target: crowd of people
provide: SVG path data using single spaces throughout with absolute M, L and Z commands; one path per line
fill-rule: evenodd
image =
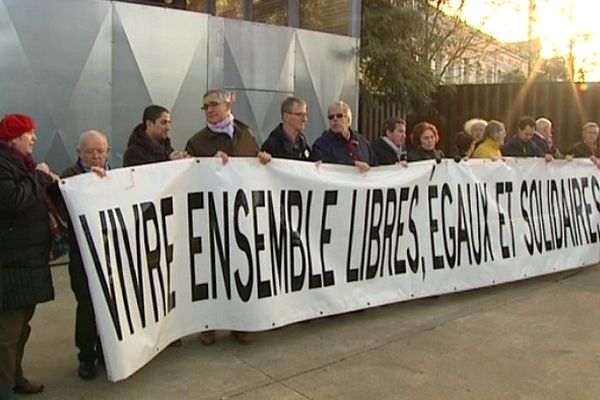
M 53 201 L 69 220 L 56 183 L 60 178 L 91 172 L 103 176 L 108 173 L 110 146 L 106 135 L 94 129 L 80 135 L 76 162 L 59 176 L 44 163 L 36 163 L 32 155 L 37 136 L 35 122 L 31 117 L 21 114 L 9 114 L 0 121 L 0 400 L 13 399 L 15 393 L 33 394 L 43 391 L 43 385 L 26 378 L 21 365 L 25 346 L 31 330 L 29 324 L 37 304 L 52 300 L 54 295 L 49 263 L 52 236 L 48 211 L 48 203 Z M 349 105 L 341 101 L 334 102 L 326 109 L 330 127 L 319 136 L 311 146 L 304 135 L 308 118 L 308 107 L 305 101 L 296 97 L 288 97 L 281 105 L 281 121 L 260 146 L 249 127 L 235 118 L 232 109 L 233 99 L 231 93 L 221 90 L 210 90 L 203 95 L 202 109 L 206 118 L 206 127 L 191 136 L 183 150 L 175 150 L 170 142 L 171 114 L 166 108 L 153 104 L 144 110 L 141 123 L 132 130 L 123 159 L 123 167 L 162 162 L 189 157 L 217 156 L 226 164 L 230 157 L 257 157 L 261 163 L 268 164 L 273 157 L 295 160 L 351 165 L 366 173 L 372 166 L 397 164 L 405 168 L 409 162 L 424 160 L 440 160 L 446 156 L 437 146 L 440 139 L 438 128 L 429 122 L 420 122 L 413 127 L 410 135 L 411 149 L 407 150 L 407 123 L 401 118 L 388 119 L 383 125 L 381 137 L 371 143 L 352 127 L 352 112 Z M 599 150 L 598 139 L 600 129 L 597 123 L 589 122 L 583 126 L 581 140 L 563 154 L 554 146 L 551 120 L 544 118 L 521 117 L 517 134 L 505 141 L 507 134 L 503 123 L 495 120 L 471 119 L 465 123 L 464 130 L 455 136 L 457 161 L 467 158 L 486 158 L 499 161 L 504 157 L 540 157 L 550 161 L 557 158 L 588 157 L 598 163 Z M 95 322 L 94 311 L 82 260 L 72 227 L 69 222 L 69 273 L 76 302 L 75 344 L 79 351 L 79 377 L 93 380 L 103 359 Z M 249 332 L 231 332 L 242 345 L 251 343 L 255 336 Z M 201 332 L 200 339 L 204 345 L 213 345 L 216 339 L 214 331 Z

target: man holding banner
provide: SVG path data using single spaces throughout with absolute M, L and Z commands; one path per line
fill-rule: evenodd
M 281 109 L 281 118 L 282 122 L 273 130 L 267 139 L 263 144 L 261 150 L 266 152 L 277 158 L 283 158 L 295 160 L 310 160 L 311 154 L 311 150 L 303 133 L 305 129 L 308 118 L 307 109 L 307 105 L 305 101 L 296 97 L 288 97 L 282 102 Z
M 221 158 L 225 165 L 228 160 L 229 156 L 250 157 L 258 156 L 261 163 L 266 164 L 271 160 L 271 154 L 259 150 L 255 136 L 247 125 L 236 119 L 230 109 L 234 99 L 233 94 L 220 90 L 208 90 L 203 96 L 203 103 L 201 108 L 205 113 L 207 126 L 192 136 L 187 142 L 186 151 L 190 156 L 199 157 L 217 156 Z M 250 344 L 255 340 L 254 334 L 250 332 L 232 331 L 232 335 L 240 344 Z M 200 333 L 201 341 L 204 345 L 213 345 L 216 341 L 215 330 L 211 330 Z

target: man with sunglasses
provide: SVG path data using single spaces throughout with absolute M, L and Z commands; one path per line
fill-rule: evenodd
M 299 98 L 290 96 L 283 101 L 281 105 L 281 118 L 282 122 L 272 131 L 267 139 L 263 144 L 261 150 L 266 152 L 277 158 L 281 158 L 307 161 L 311 159 L 311 150 L 303 133 L 305 129 L 308 118 L 306 102 Z
M 366 139 L 351 128 L 352 114 L 349 105 L 342 101 L 332 103 L 328 108 L 328 117 L 330 125 L 330 129 L 324 132 L 313 144 L 313 159 L 322 161 L 326 163 L 331 163 L 349 165 L 355 165 L 362 172 L 366 172 L 373 166 L 378 166 L 377 157 Z

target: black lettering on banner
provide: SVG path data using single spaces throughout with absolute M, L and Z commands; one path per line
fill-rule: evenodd
M 435 249 L 435 245 L 436 241 L 435 238 L 436 234 L 439 230 L 438 221 L 433 215 L 433 208 L 432 206 L 433 200 L 438 198 L 438 187 L 434 185 L 430 185 L 428 189 L 429 220 L 430 235 L 430 239 L 431 255 L 433 263 L 433 269 L 435 270 L 444 268 L 444 260 L 443 256 L 436 254 Z
M 123 214 L 120 208 L 116 208 L 115 211 L 118 223 L 120 227 L 129 267 L 129 271 L 134 291 L 134 293 L 142 327 L 146 328 L 146 321 L 144 297 L 143 275 L 142 264 L 142 255 L 140 243 L 140 240 L 135 240 L 136 248 L 136 258 L 134 263 L 131 243 L 129 239 L 129 233 L 124 220 Z M 140 223 L 140 215 L 138 205 L 134 203 L 133 208 L 133 212 L 135 220 L 135 238 L 139 238 L 141 230 Z
M 324 195 L 322 216 L 321 223 L 320 243 L 321 265 L 323 280 L 323 287 L 331 286 L 335 284 L 334 270 L 327 270 L 325 263 L 325 251 L 324 249 L 325 245 L 331 242 L 331 229 L 327 229 L 327 211 L 328 207 L 337 205 L 338 191 L 327 190 Z
M 527 187 L 527 182 L 523 181 L 521 185 L 521 210 L 523 219 L 527 224 L 529 232 L 529 238 L 526 233 L 524 236 L 526 247 L 529 254 L 532 255 L 534 251 L 534 227 L 533 229 L 531 218 L 525 206 L 527 203 L 528 194 Z
M 172 285 L 172 281 L 171 277 L 173 257 L 173 251 L 174 247 L 172 243 L 169 242 L 167 225 L 166 221 L 167 217 L 174 214 L 173 205 L 173 197 L 168 197 L 161 199 L 161 216 L 163 236 L 163 246 L 165 250 L 165 256 L 167 276 L 167 290 L 168 294 L 167 307 L 168 312 L 172 310 L 176 307 L 176 291 L 171 291 Z
M 592 183 L 591 182 L 592 188 L 592 194 L 596 207 L 597 212 L 600 213 L 600 183 L 596 177 L 592 175 L 591 179 Z M 596 224 L 596 230 L 599 237 L 600 235 L 600 224 Z
M 394 253 L 394 273 L 397 275 L 406 273 L 406 262 L 405 257 L 399 257 L 399 251 L 402 235 L 403 237 L 405 223 L 403 222 L 402 215 L 402 211 L 403 203 L 407 202 L 409 198 L 410 192 L 409 187 L 404 187 L 400 189 L 400 194 L 398 204 L 397 206 L 396 231 Z
M 470 265 L 472 262 L 472 257 L 470 241 L 468 230 L 468 223 L 466 219 L 465 202 L 463 194 L 463 190 L 461 184 L 457 184 L 458 192 L 458 235 L 457 258 L 457 262 L 460 266 L 462 263 L 462 258 L 461 256 L 462 252 L 463 242 L 466 247 L 468 255 L 469 263 Z
M 259 233 L 258 220 L 258 209 L 265 206 L 265 192 L 260 190 L 252 191 L 253 224 L 254 230 L 255 254 L 256 277 L 258 289 L 258 299 L 272 296 L 270 281 L 262 279 L 260 260 L 260 252 L 266 249 L 264 235 L 265 234 Z
M 160 266 L 160 234 L 158 226 L 158 217 L 156 212 L 156 208 L 152 202 L 145 202 L 140 205 L 142 212 L 142 226 L 144 234 L 144 246 L 146 255 L 149 278 L 155 322 L 159 322 L 158 308 L 156 294 L 156 284 L 154 276 L 157 276 L 163 300 L 165 297 L 165 285 L 163 275 Z M 153 227 L 156 238 L 156 246 L 151 248 L 149 232 Z M 166 315 L 166 304 L 163 303 L 164 315 Z M 150 223 L 151 228 L 148 227 Z
M 102 230 L 102 238 L 104 246 L 106 265 L 106 279 L 103 272 L 103 268 L 99 258 L 97 250 L 85 215 L 80 215 L 79 219 L 94 266 L 100 285 L 104 299 L 107 305 L 113 326 L 119 342 L 123 340 L 123 336 L 117 306 L 110 256 L 108 245 L 108 237 L 105 212 L 102 211 L 99 213 Z
M 590 239 L 588 233 L 589 231 L 586 225 L 586 221 L 583 214 L 584 212 L 584 206 L 585 204 L 582 191 L 577 178 L 571 178 L 571 187 L 572 195 L 574 199 L 574 206 L 576 215 L 577 222 L 577 226 L 579 241 L 583 246 L 583 236 L 585 236 L 585 241 L 588 245 L 590 243 Z
M 489 224 L 489 212 L 487 190 L 487 185 L 485 182 L 482 189 L 479 192 L 479 197 L 481 201 L 481 208 L 483 216 L 484 225 L 483 232 L 483 254 L 477 261 L 478 265 L 481 261 L 488 262 L 488 260 L 494 261 L 494 257 L 491 242 L 491 236 Z M 481 219 L 478 218 L 480 222 L 479 226 L 481 227 Z M 478 216 L 479 214 L 479 205 L 478 207 Z
M 302 289 L 306 273 L 307 264 L 306 257 L 306 253 L 302 243 L 301 233 L 302 225 L 302 199 L 300 191 L 293 190 L 288 192 L 288 207 L 287 212 L 288 220 L 288 224 L 290 231 L 290 266 L 292 278 L 291 287 L 292 293 Z M 300 255 L 301 267 L 297 272 L 296 269 L 296 253 L 295 249 L 297 249 Z M 298 217 L 295 225 L 293 224 L 292 217 L 292 211 L 295 207 L 297 211 Z M 309 191 L 309 200 L 312 196 L 312 191 Z
M 584 209 L 586 217 L 586 222 L 587 230 L 590 239 L 588 243 L 596 243 L 598 240 L 596 232 L 593 230 L 591 217 L 592 213 L 592 206 L 587 199 L 585 194 L 588 189 L 589 185 L 588 178 L 586 177 L 581 177 L 582 200 L 584 205 Z
M 347 255 L 346 266 L 346 282 L 353 282 L 358 281 L 358 275 L 359 271 L 358 268 L 351 268 L 351 257 L 353 245 L 352 246 L 355 222 L 356 210 L 356 206 L 357 190 L 353 190 L 352 194 L 351 211 L 350 225 L 350 229 L 348 237 Z
M 196 269 L 195 254 L 202 254 L 202 238 L 199 236 L 194 236 L 194 210 L 203 209 L 204 207 L 204 194 L 201 192 L 193 192 L 187 194 L 188 226 L 188 241 L 189 251 L 190 273 L 191 295 L 192 302 L 208 299 L 208 282 L 196 283 Z
M 122 260 L 119 242 L 118 235 L 117 227 L 113 210 L 109 209 L 107 212 L 112 234 L 113 242 L 113 246 L 115 253 L 116 267 L 119 280 L 122 297 L 124 299 L 123 303 L 125 308 L 125 313 L 130 333 L 133 335 L 134 331 L 128 299 L 123 270 Z M 154 302 L 156 300 L 153 298 Z
M 567 188 L 565 188 L 565 181 L 561 179 L 561 197 L 562 207 L 564 211 L 563 230 L 563 236 L 565 239 L 565 247 L 568 247 L 568 238 L 571 237 L 571 242 L 574 247 L 578 245 L 575 233 L 573 229 L 574 219 L 573 211 L 570 207 L 571 202 L 569 202 L 569 194 L 570 190 Z M 569 231 L 569 236 L 567 236 L 567 231 Z
M 368 234 L 369 217 L 370 215 L 369 211 L 371 207 L 371 190 L 366 190 L 366 197 L 364 213 L 363 234 L 363 238 L 361 252 L 361 256 L 359 278 L 360 280 L 364 280 L 365 276 L 365 264 L 366 246 Z
M 366 260 L 367 262 L 365 279 L 372 279 L 376 277 L 381 255 L 380 251 L 381 247 L 381 240 L 379 234 L 383 216 L 383 193 L 381 189 L 374 189 L 372 197 L 371 210 L 369 221 L 369 227 L 365 234 L 368 234 L 368 238 L 367 255 Z M 372 255 L 373 245 L 375 245 L 375 249 L 376 255 L 374 260 L 372 261 Z
M 310 235 L 311 231 L 310 226 L 310 215 L 312 208 L 312 191 L 309 191 L 307 197 L 306 209 L 305 226 L 304 232 L 305 236 L 306 255 L 307 261 L 307 266 L 309 278 L 309 289 L 314 288 L 321 287 L 322 283 L 321 276 L 313 274 L 312 254 L 310 247 L 311 240 L 310 239 Z
M 516 256 L 515 249 L 514 227 L 512 220 L 512 200 L 511 202 L 513 186 L 512 188 L 512 182 L 498 182 L 496 185 L 496 202 L 498 206 L 499 234 L 499 240 L 502 252 L 503 259 L 504 259 Z M 511 246 L 507 245 L 504 239 L 504 225 L 508 225 L 509 235 Z M 501 202 L 501 198 L 503 198 L 506 197 L 506 206 L 503 207 L 504 202 Z
M 228 192 L 223 192 L 222 196 L 223 212 L 223 234 L 222 236 L 217 214 L 215 199 L 213 192 L 208 192 L 208 213 L 209 227 L 210 249 L 210 264 L 212 295 L 212 299 L 218 298 L 217 286 L 217 264 L 216 255 L 218 253 L 224 287 L 227 299 L 231 301 L 231 288 L 230 247 L 229 222 Z
M 555 180 L 552 180 L 550 184 L 549 195 L 549 200 L 548 202 L 551 219 L 552 237 L 554 244 L 554 249 L 562 249 L 563 245 L 563 241 L 562 222 L 564 218 L 558 191 L 558 186 Z
M 414 273 L 418 273 L 420 258 L 418 234 L 415 220 L 413 217 L 413 211 L 418 204 L 419 200 L 419 193 L 418 186 L 415 186 L 412 195 L 409 208 L 409 230 L 413 237 L 415 250 L 413 256 L 409 249 L 407 252 L 409 266 Z M 422 263 L 422 279 L 425 280 L 425 271 L 426 271 L 424 263 Z
M 543 188 L 542 181 L 538 181 L 539 189 L 537 197 L 537 203 L 538 215 L 539 223 L 541 227 L 541 236 L 542 246 L 545 251 L 549 251 L 554 250 L 554 246 L 552 238 L 551 227 L 546 230 L 546 224 L 551 222 L 547 220 L 550 218 L 550 213 L 547 207 L 548 207 L 547 196 L 544 200 L 543 192 Z M 547 194 L 549 191 L 550 181 L 546 181 L 545 189 Z M 544 202 L 547 205 L 544 208 Z
M 273 284 L 273 294 L 277 295 L 278 291 L 289 293 L 289 283 L 287 257 L 287 238 L 286 234 L 287 230 L 285 209 L 286 197 L 286 191 L 281 191 L 280 196 L 279 231 L 277 231 L 277 221 L 275 217 L 272 195 L 271 191 L 267 191 L 267 197 L 269 216 L 270 247 L 271 255 L 271 264 Z
M 241 277 L 240 268 L 237 268 L 234 274 L 234 278 L 238 294 L 241 300 L 248 303 L 252 293 L 253 279 L 253 270 L 251 248 L 247 237 L 240 231 L 240 209 L 243 209 L 244 215 L 246 218 L 249 213 L 249 208 L 246 196 L 243 190 L 239 189 L 236 194 L 234 205 L 234 227 L 236 243 L 238 247 L 246 256 L 248 264 L 248 275 L 247 282 L 244 284 Z
M 443 184 L 442 188 L 441 201 L 442 229 L 445 254 L 445 258 L 450 269 L 454 268 L 456 264 L 456 246 L 457 242 L 456 229 L 453 225 L 447 228 L 446 220 L 446 204 L 451 207 L 453 200 L 451 190 L 448 184 Z
M 389 276 L 393 276 L 395 272 L 393 266 L 393 261 L 394 259 L 392 255 L 393 247 L 393 236 L 394 228 L 396 225 L 396 206 L 397 208 L 396 191 L 392 187 L 387 190 L 385 205 L 385 211 L 383 221 L 384 225 L 381 252 L 380 277 L 383 277 L 385 269 L 386 251 L 387 248 L 388 274 Z

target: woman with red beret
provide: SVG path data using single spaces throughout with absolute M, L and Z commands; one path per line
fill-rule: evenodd
M 31 330 L 29 323 L 34 313 L 36 304 L 52 300 L 54 295 L 49 263 L 51 236 L 47 205 L 45 201 L 46 191 L 58 178 L 45 163 L 36 164 L 31 154 L 36 141 L 35 122 L 31 117 L 20 114 L 9 114 L 0 121 L 0 400 L 14 399 L 14 393 L 31 394 L 41 392 L 44 386 L 24 378 L 21 364 L 25 345 Z

